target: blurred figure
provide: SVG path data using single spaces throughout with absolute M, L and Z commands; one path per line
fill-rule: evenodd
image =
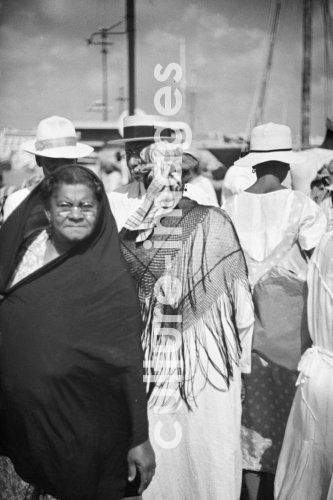
M 217 197 L 211 180 L 202 174 L 200 168 L 200 154 L 192 150 L 183 153 L 182 166 L 183 183 L 188 185 L 184 189 L 185 196 L 190 188 L 191 198 L 194 199 L 200 204 L 205 205 L 218 206 Z M 189 183 L 192 185 L 189 189 Z
M 212 183 L 215 191 L 219 206 L 223 204 L 224 200 L 223 198 L 223 194 L 224 182 L 227 170 L 228 170 L 226 166 L 222 164 L 221 165 L 211 172 L 212 176 Z
M 102 180 L 107 193 L 109 193 L 128 183 L 129 179 L 129 173 L 127 167 L 124 168 L 125 156 L 124 152 L 118 149 L 110 148 L 106 148 L 100 152 L 100 176 Z
M 309 196 L 310 196 L 310 184 L 315 178 L 318 172 L 324 165 L 329 163 L 333 158 L 333 121 L 327 118 L 326 127 L 326 136 L 321 146 L 319 147 L 308 149 L 300 153 L 305 160 L 299 164 L 291 164 L 291 176 L 292 188 L 300 191 Z
M 280 500 L 331 500 L 333 495 L 333 338 L 333 235 L 331 231 L 324 236 L 312 257 L 309 265 L 308 280 L 308 319 L 310 334 L 314 345 L 304 353 L 298 367 L 300 372 L 297 383 L 297 390 L 289 418 L 278 465 L 275 483 L 275 499 Z
M 318 173 L 324 177 L 325 183 L 325 191 L 326 191 L 325 195 L 319 204 L 324 212 L 327 219 L 327 230 L 329 231 L 333 229 L 333 159 L 331 162 L 323 167 Z
M 316 203 L 320 205 L 326 217 L 327 221 L 327 230 L 333 230 L 333 159 L 329 164 L 325 165 L 318 171 L 316 176 L 311 183 L 311 197 Z
M 318 176 L 314 179 L 313 179 L 310 185 L 310 196 L 313 201 L 319 205 L 320 205 L 327 196 L 328 194 L 327 190 L 328 186 L 326 182 L 326 179 Z
M 35 155 L 35 159 L 38 166 L 42 168 L 44 175 L 48 175 L 60 166 L 73 163 L 79 158 L 86 157 L 92 153 L 93 148 L 85 144 L 78 142 L 74 126 L 71 121 L 65 118 L 57 116 L 51 116 L 40 121 L 37 128 L 35 139 L 26 142 L 20 147 L 25 151 Z M 35 185 L 32 185 L 16 191 L 8 196 L 3 206 L 3 217 L 5 221 L 9 216 L 30 193 Z M 41 178 L 36 178 L 36 183 L 40 182 Z

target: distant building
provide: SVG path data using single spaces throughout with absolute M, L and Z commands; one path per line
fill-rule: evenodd
M 97 152 L 106 146 L 107 142 L 111 140 L 116 140 L 121 138 L 119 131 L 119 126 L 118 122 L 104 121 L 78 121 L 73 123 L 78 134 L 79 140 L 88 144 L 94 148 L 96 152 Z

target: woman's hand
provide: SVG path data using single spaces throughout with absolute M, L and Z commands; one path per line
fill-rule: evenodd
M 147 488 L 151 481 L 155 472 L 156 465 L 155 458 L 155 454 L 149 440 L 129 450 L 127 458 L 129 475 L 128 479 L 130 482 L 134 480 L 136 476 L 138 470 L 140 473 L 141 480 L 139 489 L 137 494 L 141 495 L 143 491 Z

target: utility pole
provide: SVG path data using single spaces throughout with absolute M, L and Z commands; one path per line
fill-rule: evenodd
M 302 90 L 301 113 L 301 143 L 302 147 L 306 147 L 309 145 L 310 133 L 310 100 L 311 96 L 310 92 L 311 80 L 311 59 L 312 37 L 312 0 L 303 0 L 303 54 L 302 77 Z
M 135 5 L 134 0 L 126 0 L 126 16 L 127 24 L 128 46 L 128 86 L 129 104 L 129 115 L 134 115 L 135 111 Z
M 108 37 L 115 35 L 125 34 L 125 32 L 116 32 L 112 30 L 120 25 L 124 21 L 121 21 L 108 28 L 101 28 L 97 31 L 91 34 L 87 41 L 88 45 L 101 45 L 102 63 L 102 99 L 103 121 L 108 121 L 108 68 L 107 64 L 108 46 L 113 45 L 113 42 L 108 41 Z
M 189 112 L 189 124 L 191 128 L 193 137 L 195 137 L 196 115 L 196 109 L 197 87 L 197 71 L 192 69 L 191 74 L 190 85 L 188 90 Z

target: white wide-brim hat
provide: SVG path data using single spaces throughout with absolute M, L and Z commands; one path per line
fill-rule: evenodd
M 41 121 L 38 125 L 35 139 L 27 141 L 21 145 L 21 149 L 32 154 L 45 157 L 54 158 L 64 158 L 73 159 L 86 157 L 93 152 L 93 148 L 86 144 L 78 142 L 74 126 L 71 121 L 65 118 L 56 116 L 52 116 Z
M 267 123 L 253 128 L 251 133 L 250 144 L 250 150 L 248 154 L 235 161 L 234 165 L 242 167 L 252 167 L 258 164 L 270 161 L 277 161 L 289 164 L 296 164 L 303 163 L 305 160 L 304 156 L 300 153 L 292 151 L 292 145 L 291 130 L 288 126 L 274 123 Z
M 123 118 L 123 136 L 121 139 L 111 140 L 107 143 L 111 145 L 124 144 L 134 142 L 143 142 L 145 141 L 149 142 L 158 141 L 162 139 L 170 139 L 174 137 L 175 133 L 183 131 L 186 126 L 185 122 L 171 121 L 167 121 L 164 117 L 156 115 L 130 115 Z M 184 142 L 182 139 L 180 142 Z

